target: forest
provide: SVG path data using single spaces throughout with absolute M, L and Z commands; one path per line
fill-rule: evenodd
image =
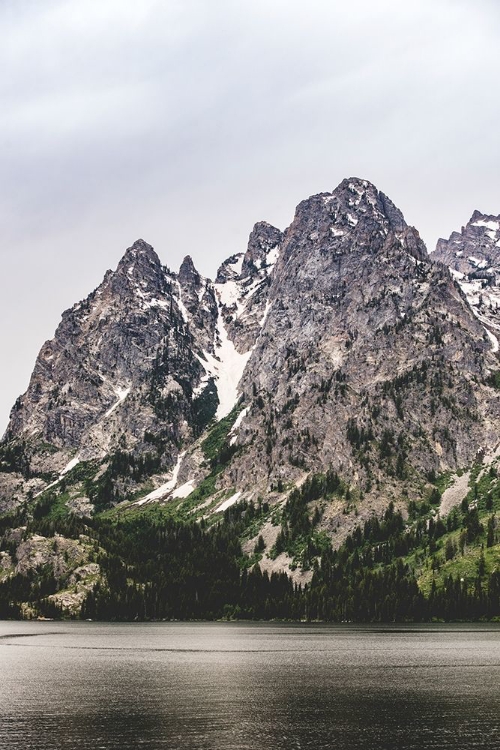
M 284 550 L 304 569 L 312 570 L 311 583 L 299 587 L 285 573 L 268 575 L 259 565 L 266 546 L 260 536 L 252 556 L 244 555 L 241 541 L 271 514 L 268 504 L 241 502 L 227 509 L 214 524 L 171 518 L 163 506 L 151 506 L 139 514 L 85 519 L 54 513 L 49 498 L 0 518 L 0 551 L 15 554 L 15 544 L 4 531 L 26 525 L 26 533 L 51 538 L 85 539 L 89 561 L 100 565 L 100 576 L 83 601 L 79 617 L 94 620 L 182 620 L 245 619 L 316 620 L 340 622 L 399 622 L 441 620 L 488 620 L 500 617 L 500 570 L 498 564 L 499 539 L 495 511 L 499 501 L 496 476 L 491 475 L 443 520 L 432 506 L 441 498 L 437 489 L 425 503 L 410 502 L 407 519 L 391 502 L 382 518 L 373 517 L 358 526 L 336 550 L 326 534 L 318 531 L 323 504 L 334 496 L 345 498 L 349 490 L 333 471 L 311 477 L 300 489 L 293 490 L 275 520 L 281 527 L 274 547 L 267 551 L 271 558 Z M 50 565 L 5 577 L 0 581 L 0 618 L 23 617 L 22 602 L 27 603 L 38 616 L 57 618 L 66 616 L 51 596 L 65 586 L 64 577 L 56 577 Z

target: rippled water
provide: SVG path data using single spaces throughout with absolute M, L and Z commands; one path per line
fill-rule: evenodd
M 384 628 L 308 625 L 165 623 L 152 624 L 26 623 L 0 622 L 0 746 L 1 750 L 131 748 L 292 750 L 296 748 L 337 748 L 399 750 L 433 748 L 500 748 L 500 626 L 416 626 Z

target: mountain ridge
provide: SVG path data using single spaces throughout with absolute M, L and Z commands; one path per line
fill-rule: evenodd
M 499 321 L 500 299 L 500 216 L 488 215 L 475 210 L 467 224 L 458 232 L 453 232 L 448 240 L 439 239 L 436 248 L 432 254 L 432 258 L 445 264 L 459 283 L 469 303 L 484 326 L 487 332 L 495 352 L 499 352 L 500 325 Z
M 253 225 L 246 250 L 232 254 L 219 268 L 214 281 L 201 276 L 189 254 L 174 273 L 145 240 L 136 240 L 88 297 L 64 312 L 53 338 L 41 347 L 26 393 L 17 400 L 0 447 L 0 612 L 12 616 L 76 616 L 97 618 L 220 617 L 422 618 L 454 613 L 494 615 L 498 611 L 497 526 L 493 512 L 500 507 L 500 365 L 497 336 L 497 218 L 474 212 L 468 224 L 429 255 L 418 233 L 391 200 L 368 181 L 350 177 L 331 192 L 312 196 L 298 204 L 292 223 L 283 232 L 264 221 Z M 471 566 L 479 572 L 468 582 Z
M 265 501 L 271 510 L 244 549 L 250 555 L 261 533 L 267 549 L 260 562 L 263 571 L 284 571 L 298 581 L 310 580 L 311 572 L 298 572 L 288 551 L 270 554 L 279 536 L 279 521 L 292 492 L 323 473 L 338 477 L 343 493 L 324 503 L 316 528 L 338 546 L 360 524 L 382 515 L 390 501 L 404 515 L 409 502 L 423 502 L 432 492 L 432 477 L 460 470 L 499 444 L 500 400 L 495 380 L 498 361 L 492 318 L 489 325 L 443 261 L 449 245 L 439 245 L 435 259 L 392 201 L 368 181 L 350 177 L 330 193 L 316 194 L 298 204 L 291 226 L 282 231 L 264 221 L 253 225 L 246 251 L 233 254 L 220 266 L 213 282 L 199 274 L 190 256 L 185 256 L 177 273 L 162 264 L 155 250 L 142 239 L 133 243 L 92 294 L 65 312 L 53 338 L 41 347 L 27 392 L 16 401 L 0 450 L 0 511 L 6 512 L 44 497 L 69 512 L 85 516 L 102 513 L 134 514 L 158 503 L 175 514 L 212 525 L 232 506 Z M 482 214 L 473 214 L 469 236 L 457 235 L 462 243 L 493 231 Z

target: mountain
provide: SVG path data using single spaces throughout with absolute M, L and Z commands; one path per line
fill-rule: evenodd
M 24 575 L 38 563 L 72 576 L 79 567 L 68 606 L 78 609 L 99 578 L 88 530 L 66 540 L 76 563 L 70 568 L 52 548 L 65 545 L 46 536 L 77 528 L 77 518 L 114 519 L 133 526 L 141 519 L 160 517 L 216 529 L 223 518 L 237 525 L 234 555 L 266 572 L 291 575 L 296 583 L 307 584 L 330 544 L 339 549 L 355 531 L 391 510 L 405 519 L 439 499 L 444 479 L 471 467 L 479 457 L 493 467 L 500 438 L 500 385 L 495 313 L 498 220 L 475 213 L 462 234 L 440 242 L 433 256 L 393 202 L 369 182 L 351 177 L 331 192 L 312 196 L 298 205 L 292 224 L 283 232 L 262 221 L 253 226 L 246 251 L 234 254 L 220 266 L 214 282 L 201 276 L 188 255 L 177 273 L 162 265 L 152 246 L 139 239 L 93 293 L 64 313 L 54 338 L 41 348 L 27 392 L 16 401 L 0 450 L 0 511 L 11 515 L 4 557 L 5 576 Z M 468 292 L 477 283 L 483 288 L 481 303 Z M 99 542 L 106 550 L 111 538 L 105 530 Z M 190 532 L 192 545 L 202 544 L 195 532 Z M 447 503 L 457 506 L 466 491 Z
M 252 465 L 252 478 L 269 476 L 271 480 L 297 478 L 300 473 L 332 466 L 367 493 L 373 483 L 386 482 L 394 473 L 409 477 L 454 468 L 471 462 L 479 445 L 490 438 L 485 422 L 486 396 L 479 385 L 487 375 L 492 346 L 447 270 L 431 262 L 417 232 L 405 224 L 402 214 L 372 185 L 362 180 L 345 180 L 333 193 L 314 196 L 299 205 L 293 222 L 285 233 L 268 298 L 268 313 L 241 382 L 249 408 L 237 443 L 246 449 L 235 464 L 247 472 Z M 387 462 L 379 462 L 381 440 L 386 439 Z M 267 440 L 266 462 L 258 459 Z
M 205 329 L 194 322 L 189 326 L 190 315 L 182 300 L 193 292 L 208 311 L 204 325 L 212 328 L 207 339 L 213 340 L 212 315 L 217 315 L 212 289 L 200 278 L 191 278 L 186 271 L 186 261 L 179 277 L 162 266 L 152 247 L 140 240 L 126 251 L 115 272 L 107 272 L 101 285 L 85 300 L 64 313 L 54 338 L 41 348 L 27 392 L 15 403 L 4 441 L 16 444 L 22 463 L 22 471 L 32 492 L 41 489 L 39 475 L 65 474 L 80 461 L 103 458 L 120 449 L 130 450 L 137 455 L 146 453 L 150 434 L 163 448 L 158 455 L 158 467 L 171 463 L 171 454 L 179 443 L 191 437 L 201 416 L 191 390 L 204 376 L 204 370 L 195 353 L 204 340 Z M 209 406 L 208 420 L 215 410 Z
M 246 252 L 230 257 L 219 270 L 215 284 L 198 274 L 190 257 L 185 258 L 177 275 L 162 265 L 152 247 L 140 239 L 127 250 L 114 272 L 108 270 L 101 285 L 86 299 L 65 312 L 53 339 L 41 348 L 27 392 L 15 403 L 4 439 L 1 509 L 17 504 L 28 494 L 35 495 L 48 484 L 67 474 L 79 464 L 126 454 L 134 465 L 134 485 L 146 476 L 173 467 L 183 446 L 191 444 L 212 419 L 226 417 L 237 401 L 239 381 L 265 314 L 268 288 L 281 233 L 264 222 L 255 226 Z M 122 476 L 109 499 L 117 498 L 133 480 Z
M 459 283 L 476 315 L 484 325 L 495 352 L 499 351 L 498 337 L 500 330 L 500 216 L 486 215 L 476 210 L 467 224 L 460 232 L 453 232 L 448 240 L 440 239 L 432 256 L 436 260 L 446 264 Z

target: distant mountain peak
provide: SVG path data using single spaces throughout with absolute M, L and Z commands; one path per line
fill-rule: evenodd
M 124 294 L 127 286 L 134 295 L 153 294 L 163 294 L 165 290 L 165 282 L 164 271 L 160 259 L 152 246 L 140 238 L 134 242 L 125 252 L 118 264 L 116 271 L 108 276 L 108 282 L 115 295 Z
M 490 215 L 475 210 L 467 224 L 460 232 L 452 232 L 448 240 L 439 239 L 432 257 L 448 266 L 452 274 L 459 284 L 474 312 L 485 328 L 494 353 L 499 352 L 500 324 L 499 318 L 500 312 L 500 216 Z
M 248 275 L 253 275 L 255 271 L 266 266 L 271 265 L 276 261 L 271 252 L 279 246 L 283 238 L 283 234 L 279 229 L 264 221 L 255 224 L 249 238 L 247 250 L 243 258 L 242 268 L 241 272 L 243 276 Z
M 120 262 L 120 265 L 133 262 L 137 262 L 141 263 L 145 262 L 149 262 L 155 265 L 161 265 L 159 258 L 153 247 L 148 243 L 142 239 L 138 239 L 126 250 Z

